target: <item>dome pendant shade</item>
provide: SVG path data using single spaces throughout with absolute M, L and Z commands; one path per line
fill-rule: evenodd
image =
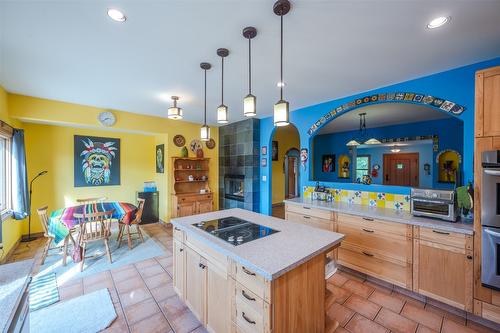
M 289 104 L 287 101 L 281 100 L 274 105 L 274 125 L 277 126 L 285 126 L 289 125 Z
M 210 129 L 208 125 L 203 125 L 200 130 L 200 137 L 201 141 L 209 141 L 210 139 Z
M 368 139 L 368 140 L 364 142 L 364 144 L 371 145 L 381 144 L 381 143 L 378 139 L 374 138 L 372 138 Z
M 228 123 L 228 109 L 226 105 L 222 104 L 217 108 L 217 122 L 221 124 L 225 124 Z
M 248 94 L 244 99 L 244 115 L 247 117 L 252 117 L 256 116 L 256 98 L 254 95 L 250 94 Z
M 174 104 L 172 107 L 168 108 L 167 115 L 167 116 L 169 119 L 178 120 L 183 118 L 183 112 L 182 108 L 177 107 L 177 100 L 180 98 L 176 96 L 173 96 L 171 97 L 174 102 Z
M 359 146 L 360 144 L 359 142 L 355 140 L 350 140 L 352 141 L 347 142 L 346 146 L 350 147 Z

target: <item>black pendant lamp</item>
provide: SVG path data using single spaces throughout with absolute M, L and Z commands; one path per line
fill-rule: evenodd
M 230 54 L 229 53 L 228 49 L 224 48 L 220 48 L 218 49 L 217 50 L 217 55 L 221 57 L 221 105 L 218 106 L 217 111 L 217 122 L 221 124 L 224 124 L 228 123 L 228 108 L 224 103 L 224 58 L 228 56 Z
M 283 77 L 283 16 L 287 14 L 291 8 L 291 3 L 287 0 L 279 0 L 273 5 L 273 10 L 275 14 L 280 16 L 281 23 L 281 27 L 280 64 L 280 99 L 274 106 L 274 126 L 284 126 L 289 125 L 289 103 L 283 99 L 283 88 L 284 84 Z
M 248 67 L 249 75 L 249 91 L 248 95 L 244 98 L 243 103 L 244 116 L 248 117 L 252 117 L 256 116 L 256 98 L 251 92 L 251 41 L 257 34 L 256 28 L 252 27 L 247 27 L 243 29 L 243 36 L 248 39 L 249 49 L 248 47 L 249 53 L 248 59 L 249 61 Z
M 207 70 L 211 69 L 211 64 L 203 62 L 199 65 L 204 71 L 204 125 L 201 127 L 200 132 L 200 137 L 201 141 L 209 141 L 210 139 L 210 129 L 206 122 L 207 108 Z

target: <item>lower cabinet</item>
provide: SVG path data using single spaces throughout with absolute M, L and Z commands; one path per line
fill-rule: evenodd
M 185 289 L 185 302 L 201 323 L 205 322 L 206 288 L 206 275 L 206 260 L 203 258 L 196 252 L 188 247 L 186 247 L 186 257 L 185 276 L 186 286 L 190 287 Z
M 173 283 L 174 289 L 180 298 L 184 298 L 185 288 L 184 289 L 185 283 L 185 251 L 184 246 L 182 242 L 174 238 L 173 245 L 173 265 L 175 268 L 173 274 Z
M 215 265 L 208 262 L 207 271 L 206 311 L 207 315 L 206 320 L 206 327 L 209 332 L 229 332 L 230 316 L 231 311 L 230 304 L 230 282 L 226 271 Z
M 192 194 L 177 194 L 173 195 L 172 202 L 173 207 L 172 212 L 172 217 L 180 217 L 194 215 L 213 211 L 213 194 L 209 193 L 203 194 L 194 193 Z

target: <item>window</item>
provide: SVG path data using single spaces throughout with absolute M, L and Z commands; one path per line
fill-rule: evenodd
M 356 162 L 355 179 L 358 183 L 359 182 L 361 181 L 364 175 L 368 175 L 370 170 L 370 156 L 368 155 L 358 155 L 356 158 Z
M 10 183 L 11 179 L 10 174 L 10 136 L 6 133 L 0 131 L 0 214 L 4 213 L 11 208 L 10 202 L 11 204 Z

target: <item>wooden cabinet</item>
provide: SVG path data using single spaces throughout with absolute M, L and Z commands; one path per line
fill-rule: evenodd
M 468 236 L 460 234 L 427 228 L 416 227 L 416 236 L 414 240 L 414 291 L 442 302 L 467 311 L 472 312 L 473 306 L 473 299 L 472 295 L 473 283 L 473 263 L 472 236 Z
M 213 209 L 213 202 L 210 198 L 209 200 L 205 200 L 197 201 L 196 206 L 197 204 L 197 213 L 202 214 L 200 213 L 204 213 L 211 212 Z
M 230 299 L 230 283 L 227 272 L 216 265 L 208 261 L 207 272 L 207 288 L 206 293 L 207 297 L 206 304 L 206 311 L 207 315 L 206 320 L 206 327 L 209 332 L 217 333 L 220 332 L 224 333 L 229 331 L 231 306 Z
M 172 213 L 173 217 L 180 217 L 194 215 L 213 211 L 213 193 L 201 194 L 194 194 L 177 194 L 173 195 L 173 208 L 174 208 Z
M 186 286 L 184 294 L 185 294 L 185 302 L 201 323 L 205 322 L 206 286 L 206 268 L 207 264 L 205 259 L 201 257 L 198 253 L 186 246 L 186 255 L 185 276 Z
M 476 72 L 476 76 L 475 117 L 475 136 L 477 137 L 500 136 L 500 66 Z
M 184 289 L 185 283 L 185 251 L 183 243 L 179 239 L 174 239 L 173 244 L 173 267 L 174 265 L 173 283 L 174 289 L 181 299 L 184 299 L 185 293 Z

